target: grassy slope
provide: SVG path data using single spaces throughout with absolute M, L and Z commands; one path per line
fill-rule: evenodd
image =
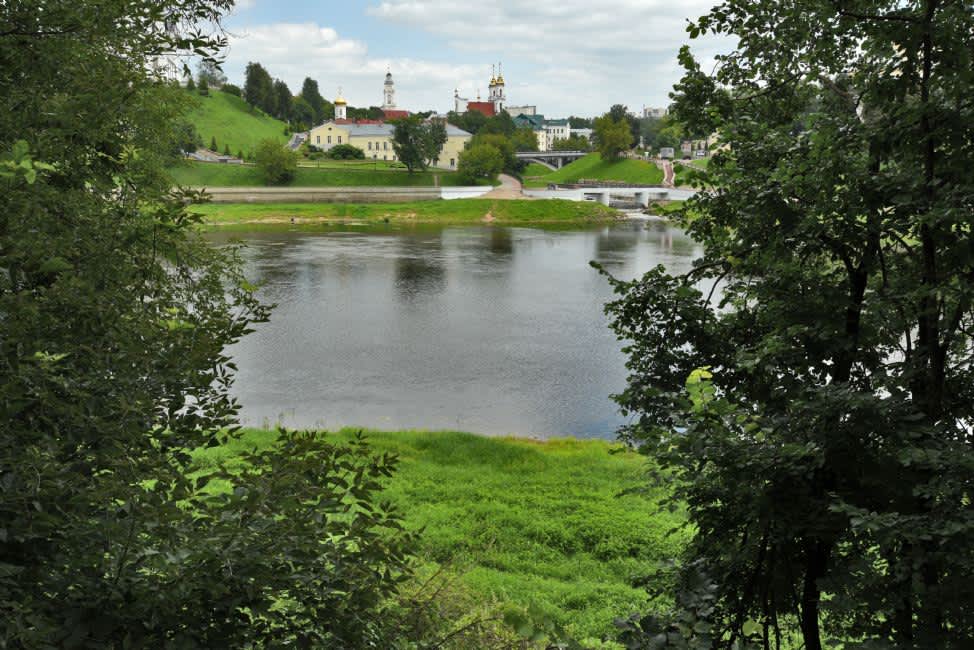
M 688 186 L 693 185 L 694 170 L 707 170 L 709 166 L 710 158 L 696 159 L 674 163 L 674 170 L 675 174 L 674 183 L 677 187 Z
M 592 202 L 471 199 L 449 201 L 429 201 L 398 204 L 377 204 L 357 205 L 335 204 L 208 204 L 193 206 L 192 210 L 202 215 L 206 224 L 229 226 L 236 224 L 275 223 L 290 223 L 292 218 L 298 223 L 345 222 L 349 220 L 366 223 L 378 223 L 388 221 L 395 223 L 445 223 L 458 224 L 483 222 L 489 213 L 494 222 L 500 224 L 523 223 L 573 223 L 610 220 L 619 216 L 617 211 Z
M 618 495 L 627 488 L 644 484 L 645 459 L 633 454 L 610 454 L 610 444 L 597 441 L 559 440 L 546 443 L 482 437 L 457 433 L 402 432 L 368 434 L 376 451 L 397 453 L 402 463 L 383 496 L 403 508 L 409 528 L 423 529 L 421 555 L 425 561 L 449 566 L 473 594 L 543 613 L 543 618 L 564 625 L 576 638 L 595 638 L 613 633 L 611 620 L 646 605 L 646 593 L 631 586 L 632 579 L 649 573 L 659 561 L 675 557 L 686 539 L 683 533 L 671 536 L 666 533 L 682 522 L 682 515 L 658 513 L 650 497 Z M 202 467 L 233 458 L 241 449 L 272 444 L 275 432 L 248 431 L 243 440 L 196 453 Z M 350 431 L 334 435 L 346 440 Z
M 655 164 L 639 160 L 631 160 L 627 159 L 611 162 L 603 161 L 599 155 L 592 153 L 556 171 L 526 182 L 526 187 L 544 187 L 549 183 L 571 183 L 582 179 L 614 181 L 638 184 L 656 185 L 661 183 L 663 179 L 663 173 Z
M 525 169 L 522 175 L 525 179 L 536 177 L 545 176 L 553 172 L 546 166 L 536 163 L 530 163 Z
M 236 155 L 240 150 L 246 156 L 255 150 L 258 143 L 265 139 L 271 139 L 284 144 L 288 141 L 288 136 L 284 135 L 285 124 L 258 111 L 253 112 L 243 99 L 218 91 L 212 91 L 208 97 L 197 96 L 199 104 L 188 116 L 189 121 L 194 124 L 206 147 L 210 147 L 211 137 L 216 138 L 219 151 L 223 152 L 225 145 L 229 145 L 232 154 Z
M 291 187 L 364 186 L 431 187 L 435 185 L 434 175 L 439 176 L 440 186 L 460 186 L 456 172 L 436 172 L 432 171 L 409 173 L 405 170 L 377 169 L 370 166 L 334 164 L 324 168 L 299 167 L 294 181 L 287 186 Z M 199 187 L 260 187 L 265 185 L 257 167 L 211 163 L 187 162 L 169 170 L 174 182 L 181 185 Z

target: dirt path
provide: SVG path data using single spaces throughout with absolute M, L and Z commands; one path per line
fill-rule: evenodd
M 482 197 L 484 198 L 506 200 L 512 200 L 525 198 L 522 192 L 522 184 L 515 178 L 504 174 L 500 174 L 499 178 L 501 185 Z

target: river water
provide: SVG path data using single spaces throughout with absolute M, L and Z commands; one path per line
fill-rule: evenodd
M 247 244 L 244 254 L 249 279 L 261 285 L 260 297 L 276 305 L 270 321 L 230 350 L 239 368 L 234 392 L 242 404 L 242 423 L 249 426 L 409 428 L 461 430 L 491 435 L 611 437 L 624 420 L 609 395 L 624 389 L 626 374 L 622 345 L 609 329 L 603 306 L 613 295 L 608 281 L 588 264 L 597 260 L 617 277 L 631 279 L 662 263 L 673 271 L 686 270 L 703 251 L 681 231 L 661 222 L 634 221 L 581 230 L 549 230 L 487 226 L 294 229 L 212 233 L 208 235 L 217 245 L 235 238 Z

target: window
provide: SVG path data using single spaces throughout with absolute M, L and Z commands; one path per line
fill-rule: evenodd
M 387 155 L 384 155 L 383 158 L 384 161 L 387 161 L 388 160 Z
M 386 141 L 387 142 L 383 142 L 383 150 L 388 150 L 388 142 Z
M 332 136 L 327 136 L 327 144 L 331 144 L 332 142 Z
M 342 136 L 338 136 L 337 142 L 339 143 L 337 144 L 342 144 Z
M 450 166 L 451 168 L 455 167 L 455 159 L 451 158 L 450 161 Z
M 368 144 L 368 150 L 371 151 L 372 149 L 372 145 L 371 140 Z
M 320 144 L 321 143 L 321 139 L 320 135 L 318 136 L 316 136 L 316 144 Z

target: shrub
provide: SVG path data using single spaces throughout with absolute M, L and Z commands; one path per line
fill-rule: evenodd
M 502 170 L 504 163 L 502 154 L 495 146 L 487 144 L 481 144 L 474 146 L 460 154 L 458 168 L 459 176 L 463 182 L 475 183 L 481 180 L 493 181 Z
M 255 153 L 255 161 L 267 185 L 285 185 L 294 179 L 297 169 L 298 157 L 296 153 L 281 145 L 276 141 L 267 139 L 260 142 Z
M 337 145 L 328 151 L 328 156 L 333 159 L 340 160 L 357 160 L 365 159 L 365 155 L 364 151 L 352 145 L 344 144 Z
M 237 86 L 232 84 L 227 83 L 222 86 L 220 90 L 225 93 L 238 97 L 242 97 L 242 92 L 241 88 Z

